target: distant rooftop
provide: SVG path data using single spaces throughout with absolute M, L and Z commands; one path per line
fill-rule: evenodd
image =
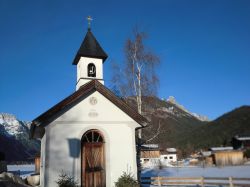
M 142 149 L 159 149 L 159 145 L 157 144 L 144 144 L 143 146 L 142 144 Z
M 167 148 L 167 150 L 166 148 L 167 152 L 177 152 L 176 148 Z
M 213 151 L 228 151 L 233 150 L 233 147 L 211 147 L 210 150 Z
M 235 136 L 235 140 L 236 139 L 240 141 L 245 141 L 250 140 L 250 136 L 240 137 L 239 136 Z
M 202 155 L 203 156 L 208 157 L 206 156 L 211 156 L 212 152 L 211 154 L 211 151 L 205 151 L 201 152 Z

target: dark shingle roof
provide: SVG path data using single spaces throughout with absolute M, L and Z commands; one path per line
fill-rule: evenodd
M 73 64 L 74 65 L 76 65 L 79 61 L 80 57 L 84 56 L 85 57 L 90 57 L 99 58 L 103 59 L 103 63 L 107 58 L 108 57 L 107 55 L 98 42 L 92 33 L 90 29 L 88 29 L 88 31 L 77 53 L 74 59 Z
M 87 96 L 95 91 L 97 91 L 100 93 L 114 104 L 134 120 L 143 127 L 147 126 L 148 120 L 141 115 L 135 110 L 133 109 L 121 99 L 116 96 L 107 88 L 98 81 L 96 80 L 92 80 L 79 88 L 78 90 L 57 104 L 44 113 L 42 114 L 32 121 L 30 132 L 30 137 L 33 138 L 40 138 L 44 135 L 45 131 L 44 127 L 48 125 L 53 119 L 53 118 L 61 112 L 70 108 L 82 98 Z

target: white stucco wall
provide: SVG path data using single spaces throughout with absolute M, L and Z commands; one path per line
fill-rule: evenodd
M 80 142 L 83 134 L 90 129 L 97 129 L 104 135 L 105 143 L 106 187 L 113 187 L 119 176 L 125 171 L 129 171 L 133 173 L 135 177 L 137 173 L 136 160 L 135 133 L 135 128 L 140 126 L 127 115 L 98 92 L 95 92 L 83 100 L 67 111 L 46 127 L 46 143 L 45 149 L 46 154 L 45 163 L 45 177 L 44 186 L 49 187 L 55 186 L 55 182 L 58 178 L 61 171 L 63 171 L 75 176 L 76 180 L 81 184 L 81 156 L 80 152 L 81 146 Z M 94 106 L 90 102 L 91 98 L 95 98 L 97 102 Z M 70 142 L 74 142 L 70 146 Z
M 41 140 L 41 153 L 40 157 L 41 155 L 40 162 L 40 185 L 43 186 L 44 186 L 45 172 L 44 170 L 45 166 L 46 149 L 46 134 L 44 134 L 43 138 Z
M 101 59 L 85 57 L 81 57 L 77 65 L 77 82 L 76 89 L 77 91 L 79 87 L 85 84 L 91 80 L 93 79 L 97 79 L 103 84 L 104 84 L 103 77 L 103 60 Z M 88 70 L 87 68 L 89 63 L 93 63 L 95 65 L 96 69 L 96 77 L 88 77 Z
M 173 154 L 165 154 L 160 156 L 161 161 L 164 162 L 168 163 L 172 162 L 176 162 L 177 160 L 177 156 L 174 152 Z

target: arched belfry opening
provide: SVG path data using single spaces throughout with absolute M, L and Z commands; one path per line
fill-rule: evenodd
M 81 150 L 81 186 L 84 187 L 105 187 L 106 185 L 105 178 L 105 159 L 104 138 L 101 132 L 97 130 L 93 129 L 88 131 L 82 136 L 81 145 L 82 149 Z
M 93 63 L 89 63 L 91 64 L 88 64 L 88 69 L 87 67 L 88 71 L 88 77 L 96 77 L 96 67 Z

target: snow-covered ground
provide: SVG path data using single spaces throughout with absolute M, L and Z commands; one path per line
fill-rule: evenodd
M 206 168 L 198 167 L 171 167 L 165 168 L 161 170 L 153 169 L 146 169 L 142 171 L 142 177 L 160 176 L 173 177 L 202 177 L 200 176 L 207 177 L 231 177 L 229 176 L 236 177 L 243 177 L 250 178 L 250 165 L 246 165 L 242 166 L 238 166 L 218 167 L 204 167 Z
M 16 174 L 22 176 L 20 177 L 24 178 L 34 173 L 35 171 L 35 165 L 8 165 L 7 168 L 8 172 L 12 172 Z
M 206 168 L 198 167 L 171 167 L 165 168 L 161 170 L 153 169 L 146 169 L 142 171 L 142 177 L 160 176 L 173 177 L 201 177 L 199 176 L 208 177 L 243 177 L 250 178 L 250 165 L 245 165 L 243 166 L 239 166 L 217 167 L 204 167 Z M 21 177 L 25 177 L 32 174 L 35 170 L 35 166 L 33 165 L 8 165 L 8 171 L 20 173 Z

